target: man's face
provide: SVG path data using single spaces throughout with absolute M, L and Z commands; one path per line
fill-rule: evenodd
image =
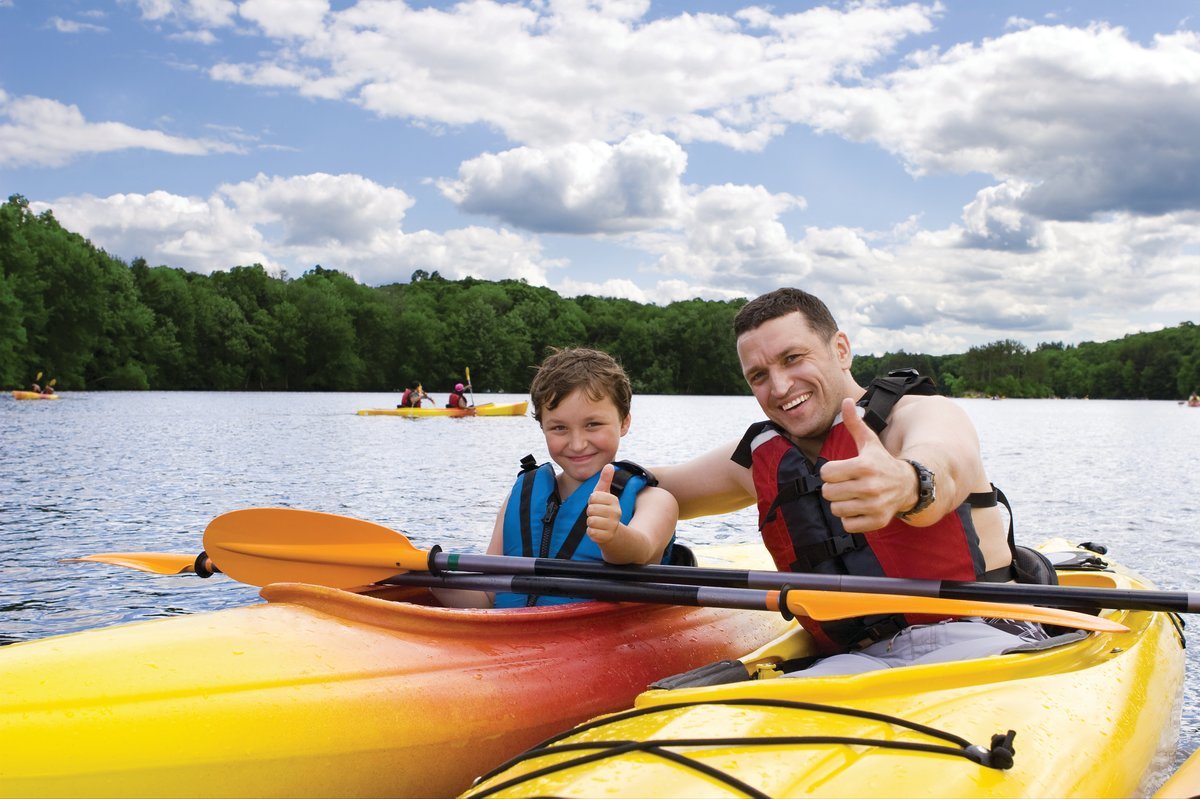
M 795 312 L 769 321 L 741 335 L 737 341 L 737 349 L 743 373 L 764 413 L 798 443 L 804 439 L 821 439 L 827 433 L 840 410 L 842 400 L 849 395 L 846 374 L 851 362 L 849 341 L 841 330 L 828 340 L 814 332 L 803 315 Z

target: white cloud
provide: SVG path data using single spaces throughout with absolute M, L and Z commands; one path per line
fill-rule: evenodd
M 1156 325 L 1147 321 L 1165 317 L 1179 322 L 1193 317 L 1200 304 L 1200 212 L 1183 212 L 1158 218 L 1116 213 L 1097 221 L 1046 222 L 1041 225 L 1039 248 L 1029 252 L 967 247 L 964 228 L 955 226 L 943 231 L 920 231 L 887 247 L 887 257 L 874 260 L 866 271 L 871 283 L 848 281 L 835 262 L 816 259 L 806 287 L 826 299 L 860 351 L 961 352 L 975 344 L 1009 337 L 1032 343 L 1054 340 L 1107 340 Z
M 1156 36 L 1149 47 L 1130 40 L 1123 29 L 1098 25 L 1088 28 L 1034 27 L 975 44 L 959 44 L 943 52 L 933 51 L 914 55 L 911 66 L 860 86 L 829 86 L 780 99 L 774 108 L 781 116 L 860 141 L 874 141 L 902 158 L 914 174 L 979 172 L 1028 185 L 1018 200 L 1021 209 L 1047 219 L 1080 219 L 1111 209 L 1154 215 L 1181 208 L 1200 208 L 1200 150 L 1193 145 L 1200 133 L 1200 35 L 1188 32 Z
M 779 216 L 786 211 L 803 205 L 803 200 L 788 194 L 773 194 L 762 187 L 728 184 L 692 190 L 678 222 L 683 234 L 651 233 L 638 235 L 633 238 L 642 248 L 658 255 L 654 270 L 670 275 L 686 275 L 690 281 L 728 289 L 737 287 L 755 294 L 760 286 L 793 282 L 809 273 L 813 261 L 801 245 L 791 239 Z
M 504 132 L 514 142 L 546 146 L 590 139 L 615 142 L 638 130 L 671 134 L 682 141 L 716 141 L 740 149 L 758 149 L 784 128 L 764 99 L 857 73 L 895 47 L 905 36 L 930 31 L 937 6 L 854 4 L 843 11 L 821 8 L 781 16 L 756 7 L 731 16 L 703 12 L 646 20 L 649 3 L 552 2 L 520 4 L 478 0 L 445 8 L 413 8 L 402 2 L 359 2 L 339 12 L 320 13 L 319 3 L 307 3 L 290 19 L 280 3 L 255 0 L 242 7 L 280 46 L 255 62 L 216 64 L 209 73 L 217 80 L 293 89 L 310 96 L 349 98 L 381 116 L 456 125 L 484 123 Z
M 244 0 L 238 10 L 239 16 L 256 24 L 267 36 L 284 39 L 295 38 L 314 38 L 322 35 L 324 16 L 329 13 L 329 3 L 325 0 Z
M 64 19 L 55 15 L 49 20 L 48 24 L 60 33 L 103 33 L 109 31 L 106 27 L 96 24 Z
M 0 166 L 61 166 L 82 154 L 108 152 L 130 149 L 144 149 L 180 155 L 202 155 L 214 153 L 241 152 L 237 146 L 215 140 L 180 137 L 153 130 L 139 129 L 119 122 L 88 122 L 77 106 L 64 104 L 55 100 L 31 96 L 12 97 L 0 89 Z
M 525 229 L 543 232 L 589 233 L 640 230 L 674 222 L 682 208 L 683 200 L 680 179 L 686 167 L 686 155 L 681 147 L 665 136 L 637 132 L 614 146 L 597 141 L 574 143 L 546 150 L 524 147 L 497 154 L 485 154 L 460 165 L 458 180 L 442 180 L 438 184 L 445 196 L 466 212 L 488 215 Z
M 134 0 L 144 19 L 152 21 L 172 21 L 180 25 L 198 25 L 204 27 L 223 27 L 232 25 L 237 11 L 237 4 L 231 0 Z
M 382 186 L 360 176 L 316 174 L 285 178 L 260 175 L 253 180 L 223 185 L 209 198 L 185 197 L 161 191 L 148 194 L 120 194 L 99 198 L 88 195 L 31 203 L 35 211 L 51 209 L 60 223 L 121 258 L 138 258 L 204 273 L 258 262 L 272 270 L 299 274 L 317 264 L 341 270 L 369 284 L 406 281 L 415 269 L 436 270 L 451 280 L 472 276 L 484 279 L 523 278 L 536 285 L 547 284 L 547 270 L 562 265 L 542 255 L 540 243 L 509 231 L 470 227 L 437 233 L 431 231 L 403 232 L 401 222 L 413 199 L 399 189 Z

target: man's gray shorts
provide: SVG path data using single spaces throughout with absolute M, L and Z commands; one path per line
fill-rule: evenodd
M 828 656 L 807 668 L 788 673 L 785 677 L 813 677 L 843 675 L 897 667 L 971 659 L 998 654 L 1031 641 L 1043 640 L 1048 637 L 1039 625 L 1027 622 L 982 620 L 972 618 L 906 627 L 894 636 L 856 651 Z

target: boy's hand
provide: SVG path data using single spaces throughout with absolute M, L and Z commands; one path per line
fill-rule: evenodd
M 612 541 L 620 524 L 621 510 L 618 498 L 610 492 L 615 470 L 612 464 L 606 464 L 602 469 L 599 481 L 589 499 L 587 510 L 587 534 L 596 544 L 602 546 Z

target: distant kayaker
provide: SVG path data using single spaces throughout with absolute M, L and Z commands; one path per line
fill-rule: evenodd
M 761 535 L 780 570 L 940 580 L 1054 582 L 1053 570 L 1040 555 L 1016 546 L 982 462 L 977 433 L 961 406 L 935 393 L 930 380 L 903 369 L 862 388 L 851 375 L 851 344 L 821 300 L 798 289 L 782 288 L 754 299 L 740 310 L 733 323 L 741 369 L 767 420 L 753 425 L 743 437 L 677 466 L 655 468 L 661 484 L 678 499 L 681 519 L 727 512 L 758 502 Z M 896 616 L 862 617 L 829 624 L 802 619 L 827 657 L 796 676 L 856 672 L 920 662 L 935 662 L 995 654 L 1023 642 L 1047 637 L 1040 627 L 1023 622 L 944 621 Z
M 400 402 L 397 406 L 398 408 L 419 407 L 422 400 L 430 398 L 424 391 L 421 383 L 417 381 L 413 381 L 404 391 Z
M 448 408 L 468 408 L 472 406 L 465 394 L 467 387 L 461 382 L 455 385 L 453 392 L 450 393 L 446 406 Z
M 539 422 L 551 460 L 562 470 L 557 473 L 551 463 L 538 465 L 531 454 L 523 459 L 517 481 L 497 516 L 488 553 L 582 560 L 619 564 L 668 562 L 672 557 L 677 508 L 674 497 L 657 487 L 653 476 L 632 462 L 616 460 L 619 443 L 630 427 L 631 383 L 621 366 L 609 355 L 591 348 L 555 350 L 540 366 L 529 390 L 535 419 Z M 494 597 L 494 607 L 519 607 L 583 601 L 577 599 L 501 593 Z M 468 606 L 491 605 L 482 592 L 436 591 L 443 603 Z

